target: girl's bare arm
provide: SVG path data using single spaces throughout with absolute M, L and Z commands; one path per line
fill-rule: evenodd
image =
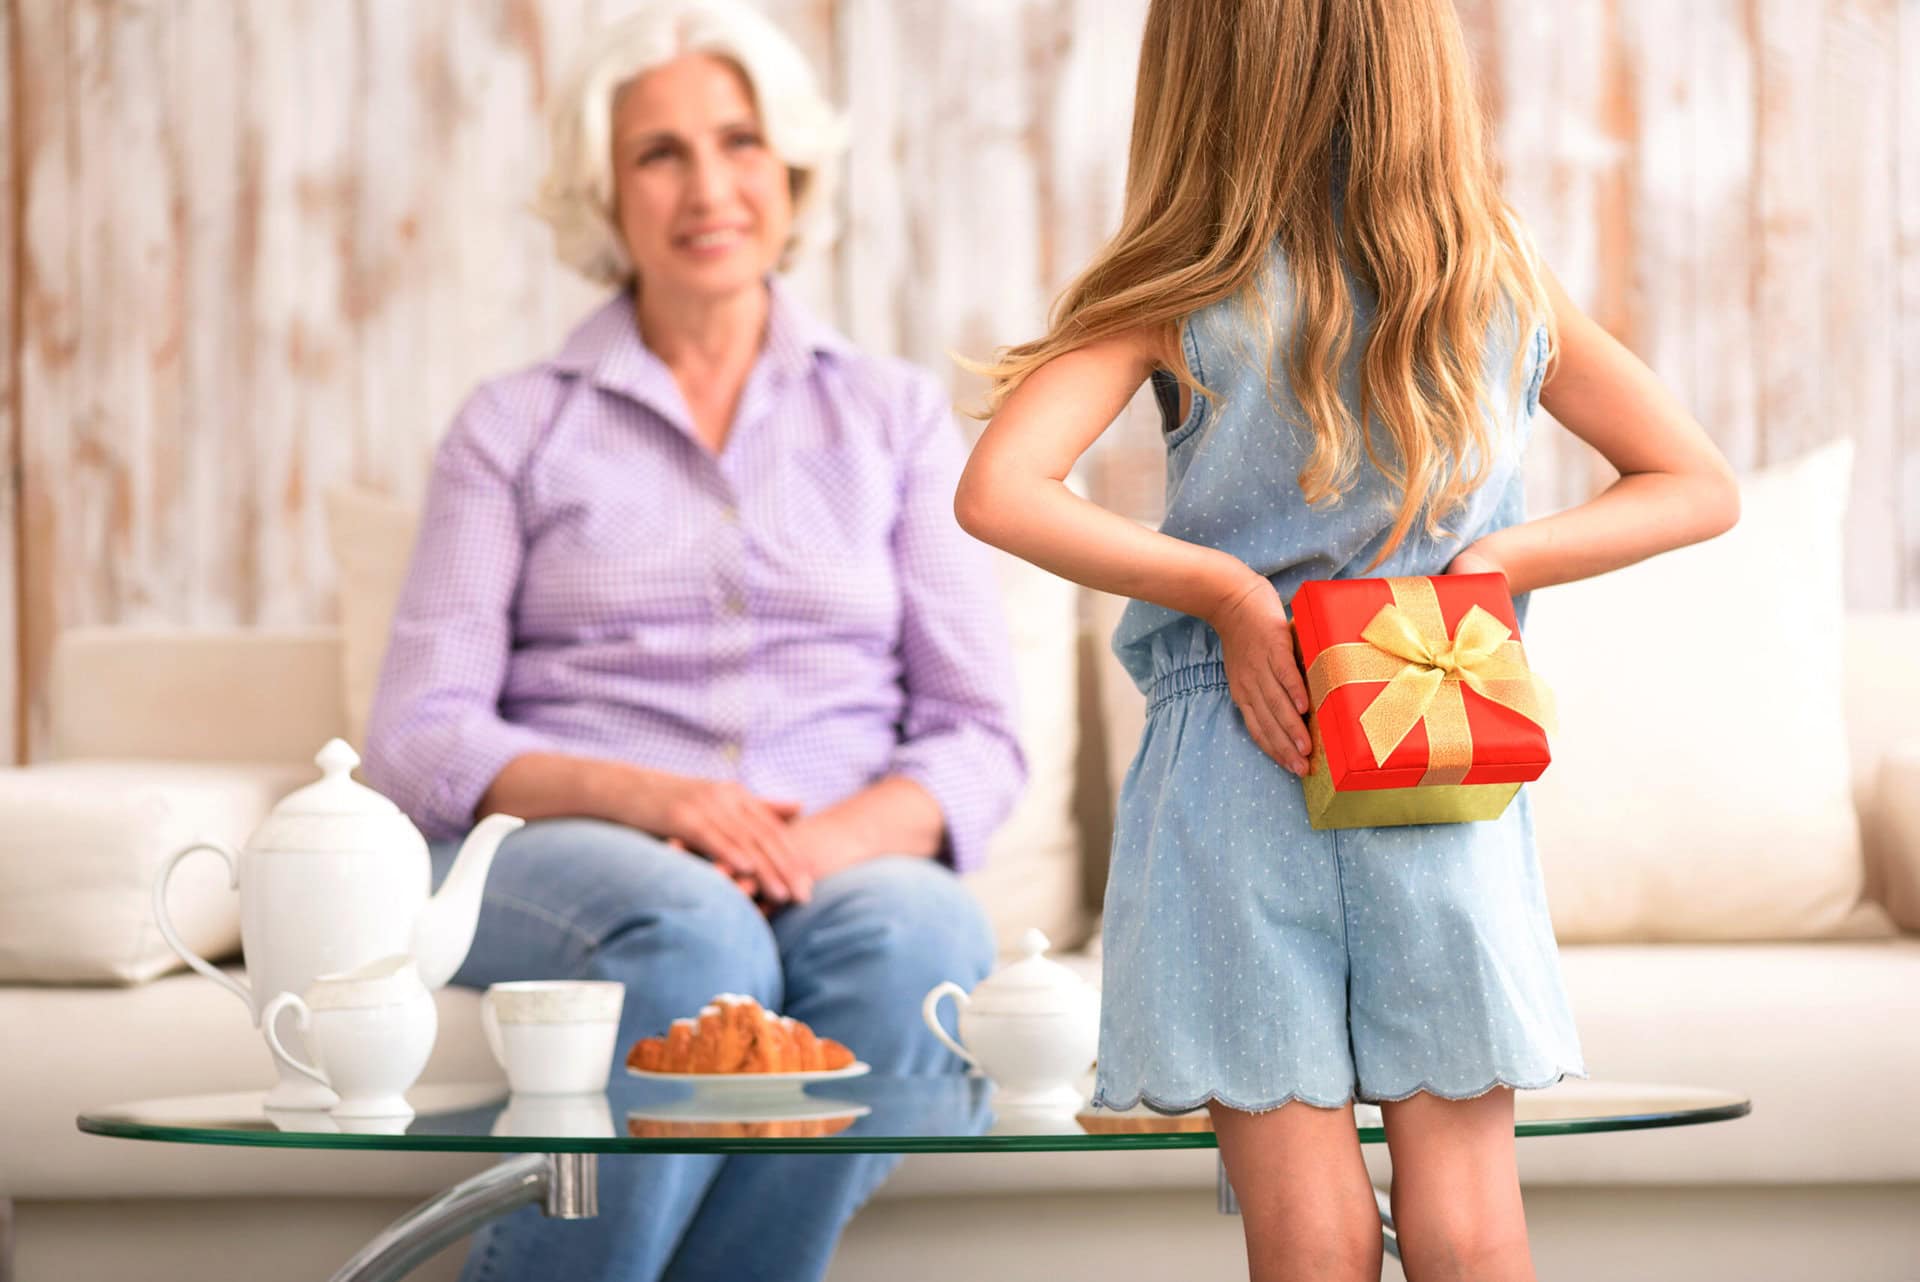
M 1541 389 L 1541 404 L 1564 426 L 1596 449 L 1621 475 L 1596 497 L 1575 507 L 1495 532 L 1471 546 L 1505 571 L 1513 593 L 1599 575 L 1669 550 L 1716 536 L 1732 527 L 1739 515 L 1738 486 L 1729 464 L 1704 431 L 1646 365 L 1570 301 L 1556 277 L 1542 266 L 1560 330 L 1560 354 Z
M 977 443 L 963 473 L 955 498 L 956 517 L 968 533 L 1060 576 L 1101 591 L 1152 602 L 1208 620 L 1248 588 L 1266 581 L 1233 555 L 1161 534 L 1073 494 L 1064 481 L 1077 460 L 1112 422 L 1156 366 L 1163 364 L 1160 337 L 1140 331 L 1092 343 L 1056 358 L 1030 375 L 1003 405 Z
M 1102 591 L 1148 601 L 1203 619 L 1218 632 L 1229 687 L 1255 743 L 1280 765 L 1304 776 L 1311 742 L 1302 720 L 1309 697 L 1294 660 L 1289 617 L 1272 583 L 1230 553 L 1187 542 L 1138 525 L 1073 494 L 1063 482 L 1077 459 L 1111 422 L 1155 366 L 1163 363 L 1163 336 L 1143 331 L 1099 341 L 1056 358 L 1029 376 L 1002 407 L 976 446 L 960 481 L 955 502 L 956 517 L 970 533 L 1050 571 Z

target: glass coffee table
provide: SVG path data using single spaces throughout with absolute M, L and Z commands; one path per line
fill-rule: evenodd
M 340 1122 L 323 1113 L 271 1113 L 262 1109 L 262 1093 L 195 1096 L 147 1100 L 84 1113 L 78 1129 L 103 1136 L 178 1143 L 347 1150 L 496 1152 L 510 1156 L 419 1206 L 387 1228 L 334 1275 L 335 1282 L 387 1282 L 490 1219 L 532 1202 L 556 1218 L 596 1216 L 598 1156 L 644 1153 L 952 1153 L 1204 1148 L 1216 1146 L 1207 1113 L 995 1111 L 993 1085 L 981 1077 L 895 1077 L 873 1074 L 779 1089 L 730 1087 L 701 1093 L 679 1083 L 618 1079 L 605 1094 L 586 1097 L 515 1097 L 496 1086 L 418 1086 L 407 1095 L 417 1114 L 406 1121 Z M 1597 1133 L 1714 1123 L 1746 1116 L 1751 1102 L 1737 1094 L 1701 1088 L 1569 1080 L 1547 1090 L 1515 1092 L 1517 1137 Z M 1384 1142 L 1377 1107 L 1360 1103 L 1355 1111 L 1362 1143 Z M 1398 1254 L 1386 1192 L 1376 1190 L 1388 1251 Z M 1219 1208 L 1230 1215 L 1238 1209 L 1222 1167 L 1218 1176 Z

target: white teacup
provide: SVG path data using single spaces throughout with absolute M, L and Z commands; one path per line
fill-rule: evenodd
M 301 996 L 282 991 L 262 1012 L 262 1023 L 274 1054 L 286 1065 L 337 1092 L 340 1101 L 331 1108 L 333 1119 L 412 1117 L 413 1111 L 403 1097 L 425 1068 L 437 1035 L 437 1011 L 411 957 L 393 954 L 352 971 L 318 977 Z M 276 1034 L 275 1023 L 282 1009 L 291 1009 L 317 1062 L 311 1065 L 292 1056 Z
M 492 1053 L 506 1072 L 511 1090 L 516 1095 L 563 1095 L 602 1093 L 607 1086 L 624 998 L 624 984 L 617 981 L 516 981 L 491 985 L 481 1001 L 481 1021 Z

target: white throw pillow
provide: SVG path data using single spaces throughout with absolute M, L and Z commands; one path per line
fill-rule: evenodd
M 1920 931 L 1920 741 L 1892 749 L 1881 763 L 1875 782 L 1872 807 L 1881 825 L 1882 863 L 1882 899 L 1894 923 L 1910 931 Z
M 985 865 L 965 878 L 988 912 L 1002 953 L 1018 953 L 1020 936 L 1029 928 L 1041 928 L 1057 951 L 1080 945 L 1092 922 L 1084 903 L 1080 827 L 1073 808 L 1079 740 L 1077 586 L 997 549 L 992 554 L 1010 632 L 1016 682 L 1016 733 L 1029 765 L 1028 788 L 990 842 Z
M 1074 585 L 997 551 L 993 557 L 1011 633 L 1018 698 L 1017 734 L 1030 764 L 1030 783 L 1024 796 L 990 843 L 986 866 L 967 878 L 993 923 L 1002 951 L 1015 952 L 1020 935 L 1029 927 L 1040 927 L 1056 947 L 1072 947 L 1084 937 L 1090 918 L 1083 904 L 1079 828 L 1072 809 L 1077 748 L 1077 605 Z M 361 744 L 413 541 L 418 516 L 413 508 L 378 492 L 342 488 L 326 496 L 330 538 L 338 576 L 347 721 L 355 744 Z
M 1843 525 L 1853 458 L 1852 441 L 1843 439 L 1742 481 L 1742 518 L 1729 533 L 1590 579 L 1541 589 L 1532 595 L 1524 640 L 1529 662 L 1557 694 L 1560 724 L 1550 767 L 1529 789 L 1556 933 L 1561 942 L 1780 939 L 1861 933 L 1854 911 L 1863 890 L 1863 867 L 1843 716 Z
M 0 981 L 140 983 L 185 965 L 162 939 L 153 913 L 153 886 L 160 867 L 173 852 L 196 841 L 213 841 L 237 850 L 282 795 L 310 779 L 312 771 L 284 765 L 123 762 L 84 759 L 0 771 Z M 201 851 L 181 861 L 169 885 L 170 919 L 182 940 L 211 961 L 232 955 L 239 945 L 239 900 L 225 863 L 215 854 Z

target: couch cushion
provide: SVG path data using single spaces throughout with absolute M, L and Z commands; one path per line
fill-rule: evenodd
M 52 734 L 47 759 L 93 758 L 134 760 L 288 762 L 310 765 L 321 744 L 343 732 L 338 636 L 332 628 L 221 630 L 119 626 L 70 629 L 56 639 L 48 698 Z
M 340 488 L 329 492 L 325 498 L 329 543 L 338 581 L 338 603 L 342 637 L 341 678 L 350 743 L 362 745 L 390 629 L 392 615 L 405 579 L 417 523 L 416 509 L 378 492 L 355 488 Z
M 1082 900 L 1079 831 L 1072 809 L 1077 743 L 1077 605 L 1074 585 L 996 550 L 993 555 L 1011 633 L 1017 691 L 1017 733 L 1031 769 L 1028 789 L 990 844 L 986 864 L 967 878 L 992 919 L 1003 952 L 1014 952 L 1023 930 L 1038 926 L 1057 944 L 1070 947 L 1085 936 L 1090 919 Z M 330 539 L 339 577 L 345 717 L 356 743 L 362 742 L 396 603 L 403 584 L 416 523 L 413 507 L 376 492 L 341 488 L 327 496 Z
M 1534 592 L 1524 639 L 1530 662 L 1557 693 L 1560 721 L 1551 767 L 1530 788 L 1556 934 L 1562 941 L 1792 938 L 1889 931 L 1877 908 L 1862 918 L 1863 864 L 1852 794 L 1842 692 L 1844 636 L 1842 529 L 1854 449 L 1845 439 L 1742 481 L 1742 520 L 1725 535 L 1589 579 Z
M 162 938 L 154 919 L 153 889 L 158 870 L 171 853 L 198 840 L 238 847 L 281 795 L 312 776 L 284 766 L 68 761 L 0 771 L 0 980 L 46 983 L 86 982 L 137 983 L 184 965 Z M 170 917 L 182 940 L 206 957 L 217 958 L 233 953 L 239 942 L 239 908 L 226 865 L 214 854 L 202 853 L 182 860 L 169 884 Z

